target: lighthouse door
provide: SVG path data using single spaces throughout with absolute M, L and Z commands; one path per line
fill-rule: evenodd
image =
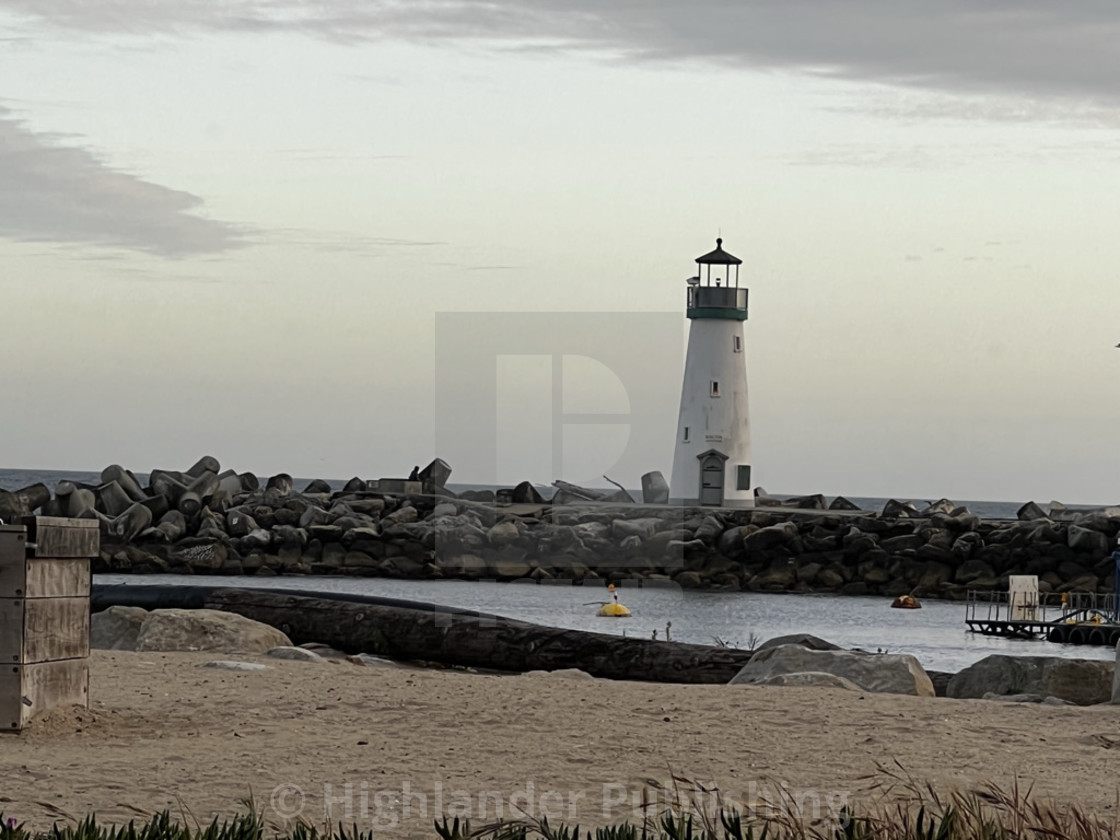
M 719 506 L 723 504 L 724 490 L 724 460 L 718 455 L 712 454 L 705 457 L 701 463 L 700 504 L 704 506 Z

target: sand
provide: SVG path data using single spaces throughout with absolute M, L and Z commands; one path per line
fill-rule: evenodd
M 402 837 L 434 836 L 430 826 L 436 810 L 472 816 L 477 823 L 524 812 L 593 825 L 628 817 L 650 781 L 665 783 L 671 772 L 712 786 L 749 805 L 776 794 L 781 784 L 811 812 L 858 800 L 879 763 L 899 761 L 913 776 L 945 789 L 1018 779 L 1061 802 L 1075 801 L 1105 816 L 1115 808 L 1120 740 L 1120 707 L 1077 708 L 865 694 L 833 689 L 658 685 L 553 675 L 497 676 L 438 670 L 378 668 L 237 657 L 270 665 L 266 672 L 235 673 L 197 667 L 228 655 L 97 652 L 91 658 L 91 710 L 52 712 L 19 735 L 0 735 L 0 811 L 38 827 L 95 812 L 102 822 L 123 822 L 164 808 L 200 821 L 235 813 L 250 796 L 272 826 L 297 816 L 320 825 L 328 817 Z

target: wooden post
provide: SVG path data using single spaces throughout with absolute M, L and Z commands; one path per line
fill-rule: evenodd
M 98 521 L 50 517 L 26 517 L 21 525 L 0 525 L 0 731 L 20 731 L 33 716 L 59 706 L 76 705 L 88 707 L 90 623 L 90 559 L 99 553 Z

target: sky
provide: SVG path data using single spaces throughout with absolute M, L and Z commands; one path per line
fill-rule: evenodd
M 398 476 L 441 455 L 459 482 L 637 482 L 645 470 L 670 471 L 687 327 L 683 283 L 717 235 L 741 259 L 752 312 L 746 328 L 755 479 L 770 492 L 1097 503 L 1120 501 L 1120 322 L 1120 207 L 1120 13 L 1113 3 L 806 0 L 380 2 L 376 0 L 0 0 L 0 466 L 32 469 L 185 468 L 208 452 L 233 469 L 335 478 Z

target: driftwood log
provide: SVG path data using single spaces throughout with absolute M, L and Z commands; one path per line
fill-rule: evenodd
M 295 644 L 316 641 L 346 651 L 376 654 L 399 660 L 414 660 L 515 672 L 577 668 L 596 677 L 670 683 L 727 683 L 750 658 L 751 652 L 727 648 L 627 638 L 605 634 L 558 629 L 510 620 L 437 610 L 420 610 L 282 594 L 229 589 L 212 591 L 205 599 L 204 607 L 233 612 L 283 630 Z

